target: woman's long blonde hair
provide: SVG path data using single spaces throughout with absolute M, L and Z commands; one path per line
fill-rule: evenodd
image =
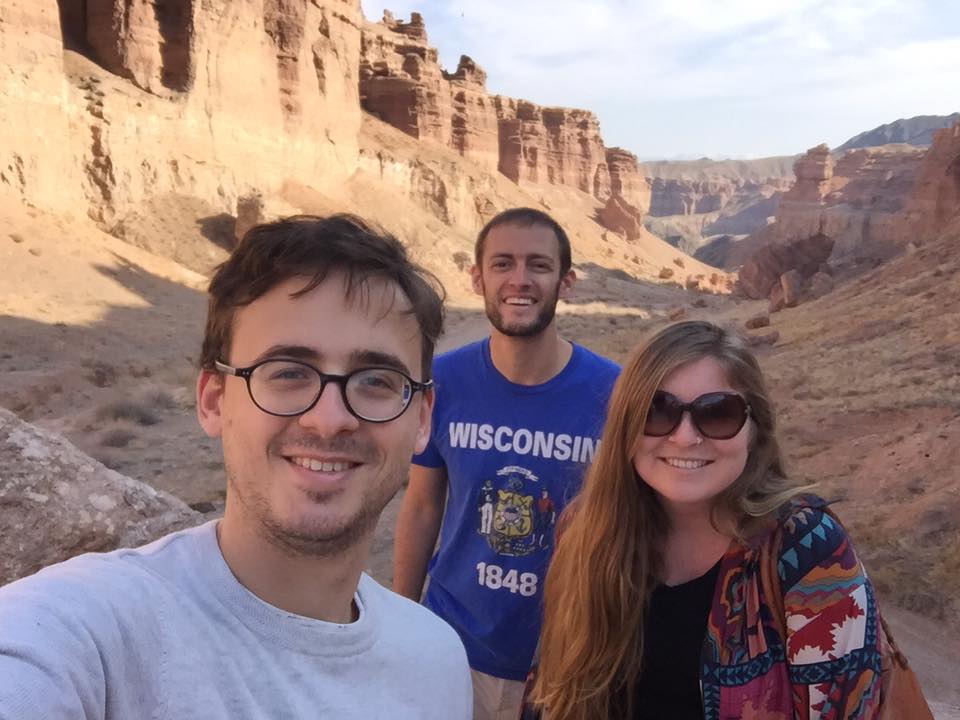
M 546 720 L 590 720 L 631 716 L 633 691 L 641 670 L 644 618 L 650 594 L 660 571 L 659 553 L 669 522 L 655 494 L 636 474 L 632 463 L 654 393 L 669 373 L 681 366 L 710 356 L 724 368 L 729 382 L 749 402 L 752 433 L 747 463 L 740 477 L 714 502 L 714 513 L 722 511 L 738 520 L 740 533 L 755 519 L 765 517 L 804 489 L 786 479 L 775 433 L 774 414 L 759 365 L 739 335 L 707 322 L 689 321 L 667 327 L 631 355 L 613 390 L 601 444 L 579 495 L 562 515 L 560 534 L 545 584 L 545 619 L 540 642 L 540 664 L 531 700 L 545 710 Z

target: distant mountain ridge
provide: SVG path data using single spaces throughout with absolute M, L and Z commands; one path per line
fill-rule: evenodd
M 933 133 L 939 129 L 950 127 L 960 121 L 960 112 L 945 116 L 923 115 L 897 120 L 858 134 L 836 148 L 834 152 L 839 152 L 858 148 L 879 146 L 894 143 L 903 143 L 918 146 L 930 146 L 933 139 Z

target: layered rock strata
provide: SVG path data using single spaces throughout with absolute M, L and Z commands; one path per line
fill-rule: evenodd
M 931 240 L 960 215 L 960 123 L 950 128 L 940 130 L 935 133 L 932 145 L 924 157 L 918 170 L 916 182 L 907 200 L 903 211 L 896 225 L 896 232 L 899 238 L 905 242 Z
M 362 40 L 360 70 L 360 99 L 365 110 L 416 139 L 430 139 L 452 149 L 489 171 L 498 171 L 519 185 L 561 185 L 576 188 L 604 202 L 615 194 L 643 215 L 649 205 L 649 187 L 634 156 L 623 149 L 604 147 L 597 116 L 586 110 L 541 106 L 525 100 L 491 95 L 486 91 L 486 74 L 471 58 L 462 55 L 455 73 L 444 72 L 440 66 L 436 49 L 429 45 L 422 17 L 414 12 L 409 22 L 398 21 L 387 12 L 380 23 L 365 23 Z
M 81 186 L 81 172 L 70 141 L 71 131 L 68 111 L 70 91 L 64 71 L 63 46 L 58 8 L 54 0 L 4 0 L 0 5 L 0 192 L 20 198 L 33 198 L 36 204 L 57 211 L 83 211 L 85 204 Z
M 819 233 L 810 237 L 796 240 L 788 243 L 767 245 L 756 252 L 742 267 L 739 274 L 740 288 L 747 297 L 757 299 L 768 297 L 784 275 L 795 272 L 794 281 L 809 279 L 822 268 L 830 256 L 834 245 L 833 240 L 824 234 Z
M 787 157 L 773 157 L 753 160 L 729 160 L 661 161 L 645 163 L 644 167 L 651 190 L 650 210 L 644 222 L 648 230 L 692 253 L 708 242 L 710 237 L 724 234 L 747 235 L 764 227 L 776 212 L 780 196 L 793 185 L 792 159 Z
M 245 3 L 187 0 L 60 0 L 5 3 L 0 12 L 0 66 L 20 69 L 0 76 L 0 118 L 6 137 L 0 139 L 0 159 L 16 195 L 45 208 L 60 203 L 74 191 L 91 216 L 110 227 L 147 198 L 167 192 L 194 196 L 225 212 L 232 212 L 238 196 L 253 189 L 276 193 L 286 180 L 300 180 L 321 188 L 339 183 L 357 167 L 360 114 L 357 85 L 361 14 L 358 0 L 255 0 Z M 39 134 L 56 138 L 65 155 L 62 163 L 51 162 L 51 149 L 43 149 L 47 178 L 38 161 L 36 173 L 21 149 L 38 145 L 26 141 Z M 9 106 L 36 110 L 28 119 L 3 116 Z M 63 54 L 63 45 L 80 47 L 100 68 L 75 53 Z M 26 34 L 32 47 L 23 57 L 23 28 L 34 26 L 41 32 Z M 63 192 L 50 191 L 49 183 L 61 186 Z M 59 17 L 72 24 L 62 28 Z
M 766 230 L 768 243 L 785 243 L 823 233 L 835 241 L 833 257 L 840 258 L 853 256 L 883 254 L 897 239 L 897 218 L 914 183 L 925 151 L 911 146 L 899 145 L 851 150 L 835 160 L 826 145 L 821 145 L 809 151 L 795 163 L 796 183 L 781 198 L 774 223 Z

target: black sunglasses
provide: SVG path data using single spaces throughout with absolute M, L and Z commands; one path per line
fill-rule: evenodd
M 701 395 L 689 403 L 684 403 L 670 393 L 658 390 L 654 395 L 644 426 L 644 435 L 658 437 L 670 435 L 680 425 L 684 412 L 689 412 L 694 425 L 703 437 L 718 440 L 729 439 L 737 435 L 748 419 L 750 412 L 750 406 L 742 396 L 733 392 L 715 392 Z

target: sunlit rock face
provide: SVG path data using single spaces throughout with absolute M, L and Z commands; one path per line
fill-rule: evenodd
M 604 147 L 597 116 L 588 110 L 543 106 L 521 99 L 490 95 L 486 88 L 486 73 L 470 58 L 462 55 L 454 73 L 441 69 L 436 49 L 429 45 L 423 17 L 414 12 L 409 22 L 399 21 L 387 12 L 381 22 L 364 24 L 360 66 L 360 98 L 365 110 L 416 139 L 437 141 L 487 170 L 498 171 L 519 185 L 561 185 L 576 188 L 605 202 L 613 195 L 618 195 L 642 214 L 649 206 L 649 187 L 634 155 L 622 149 Z
M 17 74 L 0 76 L 0 115 L 5 136 L 0 139 L 0 162 L 15 169 L 0 176 L 0 187 L 42 207 L 63 206 L 79 209 L 109 227 L 148 198 L 168 192 L 189 195 L 232 213 L 238 197 L 252 189 L 273 192 L 292 179 L 321 188 L 338 184 L 357 168 L 360 113 L 357 73 L 361 17 L 359 0 L 256 0 L 240 3 L 223 0 L 60 0 L 5 3 L 0 12 L 0 56 L 3 66 L 22 68 Z M 34 109 L 20 120 L 3 116 L 5 107 Z M 59 138 L 57 143 L 28 142 L 34 136 Z M 25 157 L 23 148 L 36 148 L 38 159 Z M 51 182 L 63 188 L 61 193 L 51 192 Z
M 936 132 L 931 146 L 919 166 L 916 181 L 896 228 L 898 239 L 905 243 L 914 240 L 928 240 L 936 236 L 960 216 L 960 122 L 951 128 L 943 129 Z

